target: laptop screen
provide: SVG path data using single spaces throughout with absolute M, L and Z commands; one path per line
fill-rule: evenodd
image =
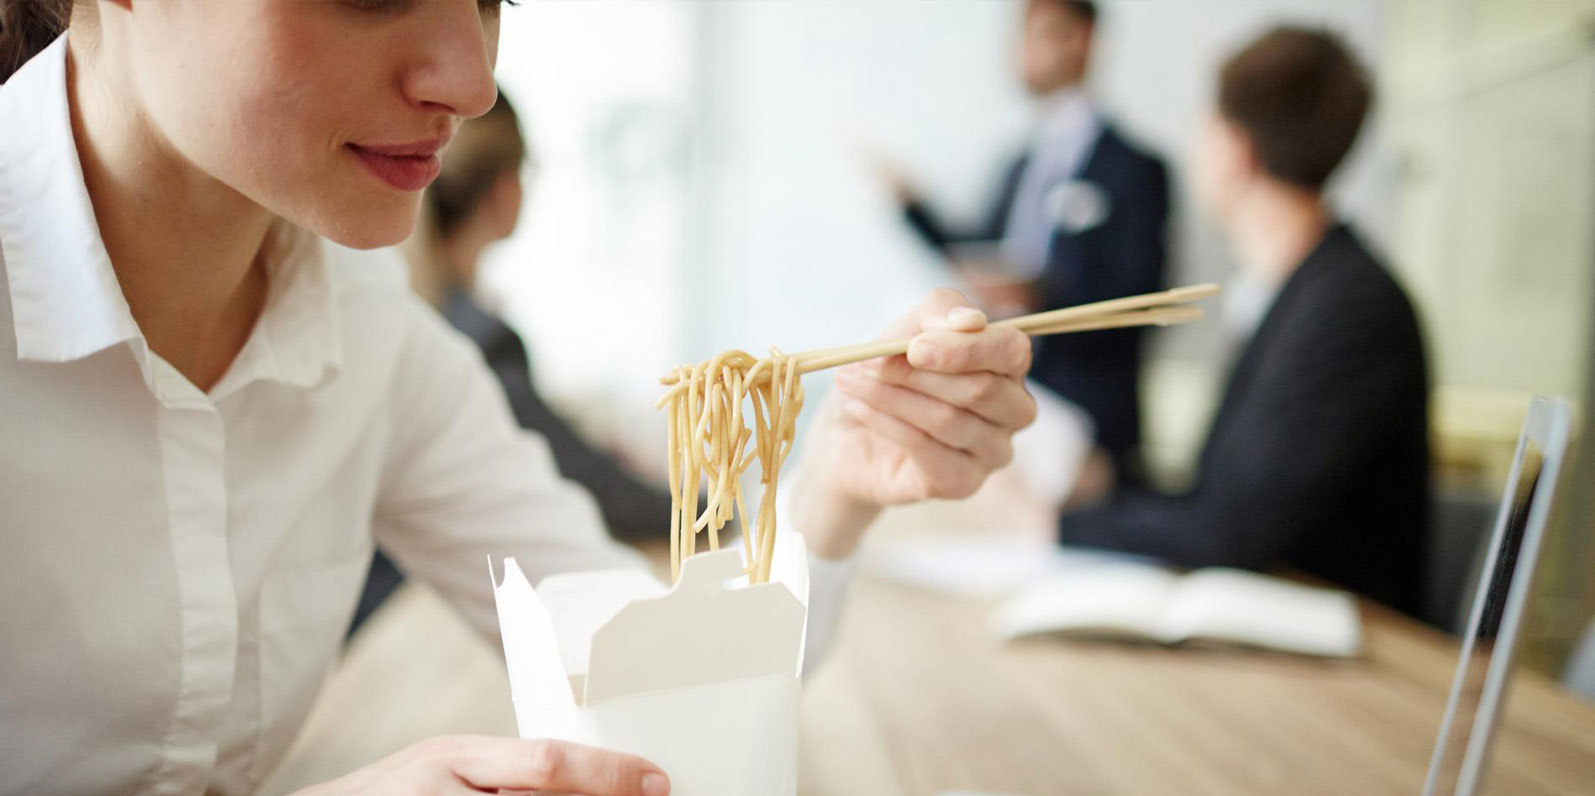
M 1531 440 L 1525 443 L 1520 473 L 1493 566 L 1479 578 L 1478 588 L 1485 593 L 1482 603 L 1476 603 L 1477 624 L 1469 637 L 1472 643 L 1464 652 L 1453 691 L 1454 707 L 1448 723 L 1450 731 L 1443 734 L 1436 752 L 1434 793 L 1450 793 L 1454 791 L 1477 715 L 1506 610 L 1510 588 L 1517 573 L 1529 516 L 1543 467 L 1543 454 Z
M 1492 739 L 1508 689 L 1513 655 L 1551 508 L 1550 504 L 1569 442 L 1570 409 L 1564 402 L 1535 397 L 1529 411 L 1474 595 L 1473 608 L 1443 721 L 1432 756 L 1424 794 L 1468 796 L 1479 789 L 1486 773 Z

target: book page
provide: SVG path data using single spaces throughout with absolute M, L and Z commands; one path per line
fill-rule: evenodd
M 1303 585 L 1259 574 L 1237 570 L 1214 568 L 1187 574 L 1174 589 L 1157 635 L 1170 643 L 1199 639 L 1222 641 L 1304 654 L 1335 657 L 1354 657 L 1360 649 L 1361 627 L 1356 601 L 1349 593 Z
M 1058 572 L 1036 581 L 999 606 L 990 619 L 992 630 L 1005 639 L 1045 633 L 1072 633 L 1160 640 L 1158 635 L 1172 593 L 1179 581 L 1178 576 L 1155 566 L 1135 564 L 1107 564 L 1100 566 Z
M 977 536 L 921 537 L 867 542 L 861 553 L 863 571 L 872 577 L 951 595 L 980 598 L 997 598 L 1017 593 L 1025 587 L 1059 573 L 1126 563 L 1140 563 L 1136 557 L 1107 551 L 1059 546 L 1054 542 L 986 535 Z

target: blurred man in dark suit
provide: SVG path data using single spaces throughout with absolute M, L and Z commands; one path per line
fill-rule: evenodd
M 1292 567 L 1343 585 L 1410 613 L 1418 609 L 1426 538 L 1429 474 L 1428 381 L 1419 323 L 1407 295 L 1355 233 L 1324 206 L 1323 187 L 1352 146 L 1372 99 L 1369 79 L 1339 38 L 1321 31 L 1280 28 L 1258 39 L 1227 60 L 1221 71 L 1216 111 L 1201 134 L 1195 178 L 1200 203 L 1225 229 L 1248 279 L 1264 292 L 1244 326 L 1250 332 L 1200 457 L 1195 485 L 1180 495 L 1128 492 L 1100 507 L 1062 517 L 1061 541 L 1151 555 L 1185 566 Z
M 1026 89 L 1038 101 L 1038 118 L 1024 153 L 1006 169 L 996 203 L 980 227 L 955 230 L 940 220 L 909 184 L 887 168 L 889 181 L 903 205 L 908 224 L 930 245 L 944 252 L 957 243 L 995 242 L 1005 275 L 1013 278 L 998 298 L 984 297 L 1000 315 L 1030 312 L 1154 291 L 1162 287 L 1166 268 L 1165 226 L 1169 211 L 1167 176 L 1162 160 L 1126 140 L 1102 114 L 1084 86 L 1097 20 L 1096 4 L 1077 0 L 1030 0 L 1026 7 L 1018 67 Z M 1030 377 L 1085 410 L 1095 423 L 1097 443 L 1106 451 L 1125 482 L 1139 481 L 1140 406 L 1138 378 L 1144 329 L 1127 329 L 1040 338 Z

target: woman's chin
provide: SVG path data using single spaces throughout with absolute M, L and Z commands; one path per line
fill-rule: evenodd
M 380 213 L 363 213 L 357 216 L 347 216 L 324 219 L 324 223 L 310 226 L 311 231 L 335 243 L 354 249 L 373 249 L 397 245 L 407 239 L 415 229 L 417 218 L 417 207 L 410 207 L 400 211 L 392 211 Z

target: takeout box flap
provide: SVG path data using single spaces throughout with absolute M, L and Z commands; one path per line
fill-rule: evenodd
M 575 708 L 575 696 L 569 684 L 552 617 L 513 558 L 503 560 L 503 580 L 494 579 L 494 594 L 512 696 L 518 703 L 535 701 L 571 708 Z M 489 562 L 490 579 L 494 574 L 490 557 Z
M 668 588 L 646 571 L 634 568 L 557 574 L 546 577 L 537 584 L 534 597 L 544 606 L 550 616 L 564 667 L 577 693 L 581 692 L 581 683 L 589 669 L 589 659 L 592 636 L 625 606 L 635 600 L 658 597 L 668 592 Z
M 770 583 L 748 587 L 739 550 L 729 549 L 695 555 L 684 562 L 680 583 L 669 589 L 641 570 L 613 570 L 549 575 L 534 590 L 514 558 L 504 558 L 502 580 L 494 579 L 494 593 L 512 693 L 518 706 L 542 705 L 545 709 L 572 708 L 624 696 L 779 674 L 795 677 L 801 673 L 809 589 L 806 544 L 799 533 L 778 536 Z
M 806 619 L 806 567 L 800 561 L 795 574 L 802 586 L 775 581 L 753 586 L 733 585 L 743 574 L 741 551 L 729 549 L 695 555 L 683 562 L 680 580 L 666 595 L 630 601 L 593 634 L 583 703 L 589 705 L 624 696 L 772 675 L 799 675 Z M 806 558 L 801 545 L 796 555 Z

